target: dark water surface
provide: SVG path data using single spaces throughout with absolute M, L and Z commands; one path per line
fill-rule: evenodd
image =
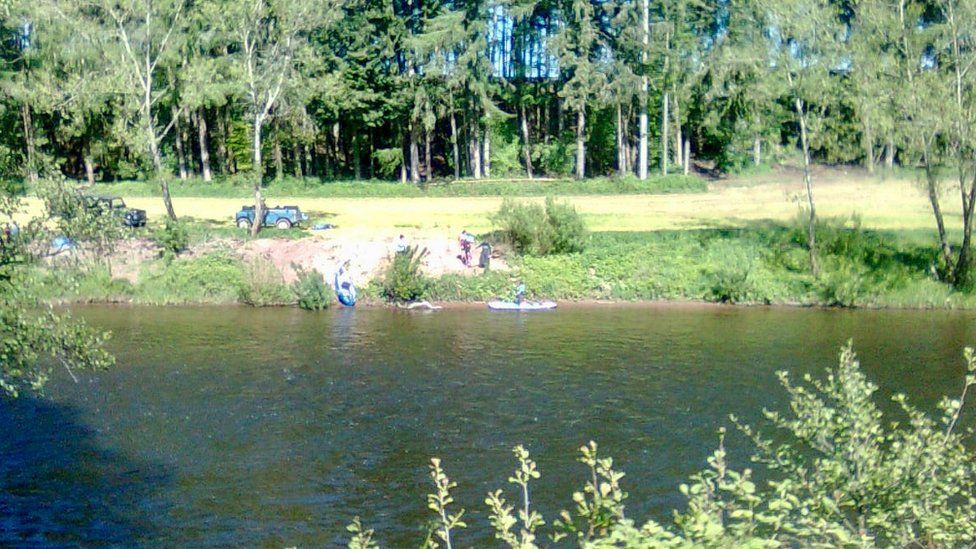
M 571 307 L 548 313 L 493 313 L 479 309 L 409 312 L 382 310 L 336 310 L 317 315 L 292 309 L 91 307 L 76 310 L 95 325 L 113 331 L 118 367 L 106 372 L 82 375 L 78 385 L 59 372 L 44 397 L 0 402 L 0 545 L 143 545 L 324 546 L 345 542 L 345 526 L 358 514 L 386 546 L 417 545 L 423 538 L 428 457 L 439 456 L 458 487 L 455 496 L 472 527 L 457 534 L 461 546 L 482 545 L 488 540 L 484 493 L 508 486 L 514 444 L 525 443 L 543 471 L 532 498 L 551 522 L 586 478 L 583 466 L 575 461 L 577 448 L 592 438 L 624 471 L 630 517 L 668 520 L 671 509 L 682 504 L 677 485 L 703 467 L 730 412 L 755 422 L 762 407 L 782 407 L 785 399 L 773 372 L 818 373 L 835 362 L 839 346 L 852 337 L 866 371 L 881 386 L 881 396 L 907 391 L 913 402 L 931 408 L 941 394 L 956 392 L 962 381 L 962 347 L 976 343 L 976 317 L 972 313 L 673 307 Z M 736 468 L 749 467 L 747 442 L 735 434 L 728 443 Z

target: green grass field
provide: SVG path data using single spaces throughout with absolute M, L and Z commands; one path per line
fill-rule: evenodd
M 607 195 L 560 195 L 580 209 L 591 231 L 641 231 L 745 226 L 759 220 L 788 222 L 800 215 L 805 199 L 802 183 L 795 175 L 768 176 L 762 185 L 745 185 L 735 181 L 716 184 L 706 193 Z M 425 236 L 444 234 L 452 235 L 464 228 L 479 232 L 491 230 L 489 216 L 498 209 L 502 197 L 386 197 L 330 198 L 277 195 L 269 191 L 267 204 L 297 204 L 315 220 L 338 225 L 342 234 L 390 236 L 402 231 Z M 928 200 L 917 183 L 906 179 L 885 180 L 862 177 L 846 178 L 835 174 L 815 182 L 814 192 L 819 216 L 827 218 L 858 216 L 864 228 L 887 230 L 933 231 L 934 225 Z M 220 223 L 231 223 L 234 212 L 249 201 L 245 198 L 175 196 L 173 200 L 178 215 Z M 147 209 L 151 223 L 158 223 L 165 214 L 161 198 L 123 194 L 130 206 Z M 944 203 L 947 224 L 951 227 L 959 226 L 961 215 L 955 195 L 949 194 Z M 35 211 L 41 206 L 36 200 L 27 199 Z M 524 198 L 541 201 L 541 197 Z

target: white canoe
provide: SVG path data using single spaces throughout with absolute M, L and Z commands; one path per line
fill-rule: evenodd
M 557 307 L 556 302 L 550 301 L 524 301 L 519 304 L 511 301 L 501 301 L 495 300 L 487 303 L 489 309 L 496 310 L 524 311 L 553 309 Z

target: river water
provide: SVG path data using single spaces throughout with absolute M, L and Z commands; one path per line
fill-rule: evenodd
M 532 499 L 549 521 L 572 506 L 571 494 L 586 480 L 584 467 L 575 460 L 578 446 L 594 439 L 624 472 L 631 518 L 667 520 L 682 502 L 677 485 L 701 468 L 717 444 L 716 432 L 732 412 L 750 423 L 758 421 L 762 407 L 782 408 L 786 399 L 775 378 L 776 370 L 818 374 L 835 362 L 839 347 L 852 337 L 866 373 L 880 386 L 879 398 L 905 391 L 916 404 L 931 409 L 941 394 L 956 393 L 962 381 L 962 347 L 976 343 L 976 314 L 963 312 L 861 311 L 675 306 L 580 306 L 539 313 L 496 313 L 473 308 L 436 311 L 334 310 L 318 314 L 293 309 L 85 307 L 75 313 L 115 334 L 109 346 L 119 361 L 111 371 L 81 374 L 77 384 L 58 371 L 42 397 L 0 402 L 0 545 L 324 546 L 346 541 L 345 525 L 358 514 L 385 546 L 416 546 L 424 537 L 429 457 L 440 456 L 448 474 L 459 483 L 454 495 L 471 527 L 456 534 L 461 546 L 484 545 L 490 538 L 483 499 L 488 490 L 513 488 L 505 482 L 515 464 L 510 448 L 522 442 L 532 453 L 542 473 Z M 741 435 L 731 434 L 727 442 L 735 468 L 749 467 L 750 448 Z

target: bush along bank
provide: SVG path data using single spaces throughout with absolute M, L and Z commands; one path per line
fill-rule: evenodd
M 834 223 L 822 223 L 818 231 L 822 268 L 819 279 L 810 274 L 803 230 L 781 225 L 756 225 L 744 228 L 628 233 L 593 233 L 582 236 L 583 251 L 546 256 L 508 254 L 509 271 L 488 270 L 472 276 L 451 274 L 413 284 L 406 270 L 379 273 L 373 282 L 360 288 L 360 300 L 366 304 L 408 299 L 424 299 L 434 302 L 475 302 L 510 296 L 516 280 L 524 280 L 529 299 L 637 301 L 696 301 L 753 304 L 789 304 L 855 307 L 976 308 L 976 292 L 955 290 L 937 280 L 933 273 L 939 268 L 937 250 L 928 239 L 919 239 L 908 233 L 880 233 Z M 29 282 L 43 300 L 65 302 L 126 302 L 157 305 L 209 303 L 213 304 L 292 305 L 302 302 L 310 309 L 324 309 L 334 302 L 334 293 L 324 280 L 305 277 L 289 286 L 270 265 L 244 260 L 226 249 L 203 255 L 158 259 L 143 264 L 134 282 L 110 277 L 106 266 L 37 268 Z

